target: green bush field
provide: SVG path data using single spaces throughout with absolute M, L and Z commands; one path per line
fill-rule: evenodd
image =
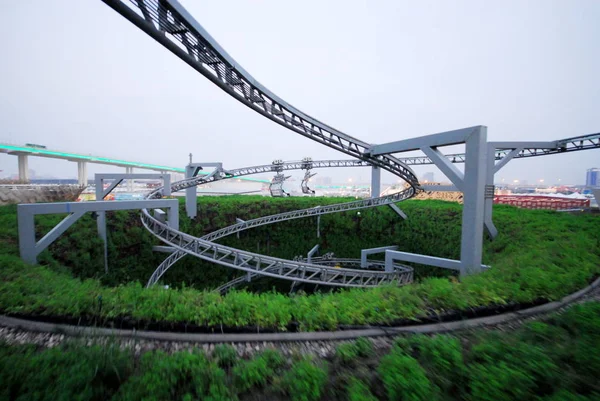
M 447 270 L 415 265 L 415 283 L 403 287 L 387 286 L 370 289 L 305 289 L 289 294 L 290 281 L 259 279 L 249 287 L 234 290 L 222 296 L 211 290 L 241 273 L 237 271 L 186 256 L 165 274 L 160 285 L 145 290 L 145 281 L 166 255 L 151 250 L 158 243 L 141 225 L 138 212 L 108 213 L 109 272 L 105 274 L 101 242 L 97 236 L 93 217 L 86 215 L 40 255 L 38 266 L 27 265 L 18 258 L 16 206 L 0 207 L 0 312 L 19 316 L 66 317 L 109 325 L 116 321 L 134 322 L 140 328 L 152 321 L 205 327 L 216 332 L 228 327 L 250 328 L 254 331 L 269 330 L 330 330 L 347 325 L 386 325 L 449 313 L 466 313 L 480 307 L 502 307 L 556 300 L 589 284 L 600 272 L 600 216 L 588 214 L 576 215 L 538 210 L 526 210 L 500 205 L 494 207 L 494 220 L 500 235 L 493 241 L 484 238 L 484 263 L 492 267 L 481 274 L 459 278 Z M 220 240 L 227 245 L 285 258 L 303 255 L 318 242 L 323 252 L 334 252 L 337 257 L 360 258 L 360 249 L 397 244 L 400 250 L 448 258 L 460 258 L 461 205 L 439 201 L 407 201 L 399 204 L 410 218 L 402 220 L 388 207 L 321 216 L 320 236 L 316 238 L 316 218 L 299 219 L 249 230 Z M 181 230 L 198 236 L 233 223 L 236 217 L 244 219 L 349 200 L 344 198 L 294 198 L 278 199 L 249 196 L 200 197 L 197 218 L 189 220 L 181 209 Z M 51 215 L 35 218 L 39 238 L 64 216 Z
M 0 344 L 0 400 L 304 400 L 351 400 L 356 401 L 395 400 L 442 401 L 465 400 L 595 401 L 600 399 L 600 388 L 597 379 L 600 368 L 600 302 L 590 302 L 569 308 L 566 312 L 549 316 L 545 320 L 526 323 L 511 331 L 485 331 L 462 332 L 457 335 L 416 335 L 396 338 L 391 347 L 374 349 L 370 340 L 365 338 L 340 344 L 337 349 L 354 349 L 351 365 L 338 353 L 322 359 L 301 355 L 284 356 L 276 349 L 267 349 L 241 359 L 230 345 L 223 345 L 208 355 L 199 350 L 174 352 L 150 351 L 137 355 L 132 348 L 124 348 L 113 342 L 100 346 L 73 339 L 53 348 L 38 348 L 34 346 Z

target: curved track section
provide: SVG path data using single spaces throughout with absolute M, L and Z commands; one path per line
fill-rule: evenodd
M 385 269 L 385 262 L 381 261 L 369 261 L 368 267 L 366 268 L 361 267 L 361 259 L 341 258 L 332 258 L 316 257 L 311 260 L 312 264 L 340 268 L 346 268 L 351 267 L 356 269 L 383 270 Z M 236 287 L 250 282 L 258 274 L 252 273 L 248 273 L 247 275 L 238 277 L 224 284 L 216 289 L 217 292 L 224 294 Z M 413 268 L 400 264 L 394 263 L 394 269 L 401 271 L 404 269 L 405 274 L 403 274 L 398 285 L 403 285 L 412 283 L 413 279 Z M 308 260 L 304 259 L 302 261 L 306 262 Z
M 419 186 L 418 180 L 412 169 L 395 157 L 387 155 L 369 156 L 367 152 L 371 145 L 331 127 L 304 113 L 277 96 L 261 84 L 240 66 L 176 0 L 102 0 L 108 5 L 141 29 L 234 98 L 255 111 L 288 129 L 322 144 L 386 170 L 408 182 L 412 186 Z
M 367 201 L 353 202 L 345 207 L 300 211 L 294 215 L 264 217 L 258 225 L 287 219 L 381 205 L 411 198 L 419 188 L 418 179 L 410 167 L 395 157 L 388 155 L 370 155 L 367 151 L 372 145 L 341 132 L 304 113 L 277 96 L 257 81 L 232 58 L 176 0 L 102 0 L 234 98 L 255 111 L 290 130 L 317 142 L 392 173 L 407 182 L 410 188 L 400 193 Z M 171 228 L 152 217 L 147 210 L 142 210 L 142 220 L 145 227 L 161 240 L 180 251 L 173 254 L 169 261 L 176 261 L 178 255 L 182 252 L 226 266 L 253 273 L 296 281 L 348 287 L 368 287 L 390 282 L 400 282 L 403 271 L 380 272 L 349 269 L 338 269 L 269 257 L 222 246 L 208 240 L 191 236 Z M 218 171 L 206 177 L 196 177 L 172 184 L 172 192 L 213 180 L 242 175 L 251 173 L 242 169 L 230 171 Z M 272 165 L 254 172 L 281 171 L 279 166 Z M 167 265 L 163 271 L 160 267 L 155 273 L 154 283 L 166 271 Z M 162 196 L 162 189 L 149 194 L 149 198 Z M 227 235 L 233 231 L 226 228 L 218 234 Z
M 404 191 L 378 198 L 373 198 L 282 213 L 250 220 L 223 228 L 200 238 L 189 236 L 171 228 L 153 218 L 146 209 L 142 211 L 142 220 L 147 229 L 164 242 L 178 249 L 162 262 L 149 279 L 147 286 L 155 285 L 169 268 L 185 255 L 189 254 L 209 261 L 255 274 L 316 284 L 350 287 L 370 287 L 392 282 L 403 284 L 407 282 L 406 267 L 401 265 L 392 272 L 387 272 L 364 270 L 337 269 L 298 261 L 289 261 L 251 253 L 220 245 L 212 242 L 220 238 L 251 228 L 293 219 L 374 207 L 402 201 L 411 198 L 415 193 L 414 188 L 410 187 Z M 251 174 L 274 168 L 289 170 L 306 168 L 303 162 L 288 162 L 275 165 L 257 166 L 245 169 L 229 170 L 225 173 L 216 171 L 208 175 L 172 183 L 172 191 L 178 190 L 216 180 Z M 364 162 L 342 161 L 314 161 L 312 168 L 333 167 L 364 166 Z M 149 197 L 161 196 L 162 188 L 151 193 Z

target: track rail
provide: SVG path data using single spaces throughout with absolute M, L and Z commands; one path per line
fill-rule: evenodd
M 553 154 L 565 153 L 600 148 L 600 132 L 594 134 L 584 135 L 570 138 L 560 139 L 552 142 L 552 147 L 523 147 L 514 157 L 515 159 L 541 156 Z M 413 157 L 407 157 L 398 159 L 407 165 L 426 165 L 435 164 L 426 156 L 417 156 Z M 447 158 L 453 163 L 464 163 L 466 157 L 465 153 L 447 154 Z M 503 159 L 506 155 L 512 151 L 512 148 L 497 149 L 494 156 L 496 161 Z
M 187 11 L 184 7 L 175 0 L 102 0 L 108 5 L 135 25 L 164 46 L 220 88 L 245 105 L 264 116 L 294 132 L 326 146 L 384 169 L 405 180 L 412 186 L 419 186 L 418 180 L 412 169 L 395 157 L 387 155 L 370 156 L 365 153 L 371 145 L 327 125 L 299 110 L 273 93 L 257 81 L 235 61 Z
M 361 259 L 341 258 L 331 258 L 315 257 L 317 258 L 312 258 L 311 263 L 317 265 L 331 266 L 342 265 L 342 268 L 346 268 L 350 266 L 357 269 L 364 269 L 366 268 L 361 267 Z M 251 280 L 258 275 L 254 273 L 248 273 L 247 275 L 241 276 L 233 279 L 214 290 L 222 294 L 223 294 L 236 287 L 252 281 Z M 410 284 L 413 280 L 413 268 L 398 263 L 394 263 L 394 268 L 399 271 L 405 270 L 405 274 L 402 275 L 399 285 Z M 385 268 L 385 262 L 381 261 L 369 261 L 369 265 L 366 269 L 384 270 Z M 306 262 L 306 259 L 301 259 L 305 262 Z
M 142 210 L 142 221 L 147 229 L 164 242 L 178 249 L 164 260 L 153 273 L 146 286 L 155 285 L 173 264 L 187 254 L 229 267 L 252 273 L 295 281 L 326 285 L 348 287 L 368 287 L 395 282 L 400 285 L 408 282 L 405 266 L 400 265 L 391 272 L 370 271 L 362 269 L 353 272 L 349 269 L 339 269 L 297 261 L 289 261 L 262 255 L 253 254 L 218 244 L 213 241 L 231 234 L 255 227 L 293 219 L 374 207 L 402 201 L 411 198 L 415 193 L 414 188 L 410 187 L 403 191 L 382 197 L 366 199 L 287 212 L 255 219 L 232 225 L 208 234 L 200 238 L 190 236 L 173 229 L 153 218 L 147 210 Z M 287 170 L 307 168 L 305 162 L 283 162 L 276 165 L 266 165 L 234 170 L 229 170 L 225 173 L 215 170 L 211 174 L 173 183 L 170 188 L 175 191 L 217 180 L 225 179 L 267 171 L 272 168 Z M 342 161 L 327 160 L 329 161 L 312 161 L 312 168 L 362 166 L 362 162 Z M 150 194 L 149 197 L 161 197 L 162 187 Z

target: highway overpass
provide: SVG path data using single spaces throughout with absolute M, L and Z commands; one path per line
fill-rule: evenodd
M 185 174 L 185 168 L 129 161 L 97 156 L 78 154 L 48 149 L 38 146 L 16 145 L 0 143 L 0 152 L 18 157 L 18 164 L 19 180 L 25 181 L 29 181 L 28 164 L 29 157 L 40 157 L 60 159 L 70 161 L 77 163 L 78 177 L 78 183 L 81 185 L 87 185 L 88 180 L 87 169 L 87 163 L 92 163 L 123 167 L 126 169 L 126 173 L 132 173 L 134 168 L 148 170 L 154 170 L 163 173 L 175 172 Z M 247 178 L 243 178 L 244 180 L 260 182 L 270 182 L 265 180 Z M 204 175 L 204 172 L 199 173 Z

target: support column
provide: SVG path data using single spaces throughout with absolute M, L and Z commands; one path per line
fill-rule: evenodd
M 484 206 L 484 224 L 486 231 L 491 239 L 495 239 L 498 234 L 498 231 L 494 225 L 492 216 L 493 212 L 494 184 L 495 160 L 495 153 L 496 147 L 489 142 L 487 146 L 486 163 L 486 180 Z
M 312 263 L 312 258 L 316 252 L 317 252 L 319 248 L 319 244 L 316 244 L 307 254 L 307 263 Z
M 372 166 L 371 179 L 371 198 L 376 198 L 380 196 L 381 192 L 381 169 L 377 166 Z
M 28 158 L 28 155 L 24 154 L 18 154 L 18 180 L 28 182 L 29 180 Z
M 87 162 L 83 161 L 79 161 L 77 162 L 78 170 L 78 185 L 82 186 L 86 186 L 88 185 L 87 174 Z
M 197 186 L 186 188 L 185 193 L 186 193 L 185 198 L 186 212 L 187 216 L 191 219 L 197 217 Z M 188 165 L 185 169 L 185 178 L 187 179 L 193 177 L 196 169 L 193 167 Z
M 97 226 L 98 236 L 102 239 L 103 243 L 104 265 L 105 273 L 108 273 L 108 260 L 107 241 L 106 218 L 106 213 L 103 211 L 98 211 L 96 220 Z M 95 197 L 96 201 L 103 201 L 104 185 L 104 180 L 96 177 L 95 182 Z
M 466 155 L 463 190 L 464 199 L 462 225 L 461 254 L 461 276 L 481 271 L 484 216 L 484 197 L 486 177 L 487 127 L 481 126 L 467 138 L 465 143 Z
M 127 188 L 128 192 L 133 192 L 133 180 L 132 178 L 128 178 L 127 181 Z M 126 174 L 133 174 L 133 167 L 126 167 Z

